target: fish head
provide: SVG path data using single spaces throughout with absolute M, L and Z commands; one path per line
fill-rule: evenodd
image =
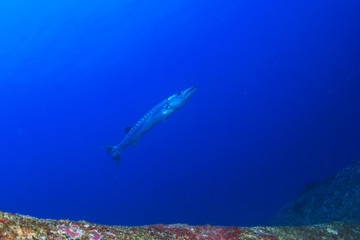
M 174 109 L 179 109 L 186 104 L 189 100 L 195 93 L 197 90 L 197 88 L 195 87 L 191 87 L 183 91 L 177 93 L 171 96 L 167 99 L 167 105 Z

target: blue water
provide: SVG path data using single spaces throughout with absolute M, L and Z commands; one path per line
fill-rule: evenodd
M 1 121 L 0 176 L 0 210 L 46 218 L 82 220 L 105 224 L 130 225 L 181 223 L 249 226 L 266 224 L 277 210 L 297 195 L 307 182 L 321 180 L 360 158 L 360 2 L 353 0 L 292 1 L 178 0 L 68 1 L 23 0 L 19 1 L 0 1 L 0 117 Z M 124 128 L 135 123 L 154 105 L 171 95 L 192 86 L 198 86 L 198 91 L 187 104 L 165 122 L 156 126 L 142 138 L 138 146 L 124 149 L 119 168 L 100 146 L 118 144 L 124 136 Z

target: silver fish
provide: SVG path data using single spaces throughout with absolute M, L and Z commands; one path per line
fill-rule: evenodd
M 192 87 L 177 93 L 169 97 L 156 105 L 149 111 L 132 127 L 128 127 L 125 129 L 126 135 L 120 143 L 120 144 L 113 146 L 104 146 L 107 150 L 108 154 L 110 154 L 112 158 L 116 163 L 117 167 L 119 164 L 121 153 L 124 149 L 131 145 L 135 145 L 139 142 L 143 135 L 149 131 L 157 124 L 162 121 L 166 119 L 175 112 L 184 106 L 195 93 L 198 89 L 196 87 Z

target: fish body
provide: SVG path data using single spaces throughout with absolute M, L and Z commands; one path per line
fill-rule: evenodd
M 126 135 L 120 143 L 120 144 L 113 146 L 105 146 L 106 149 L 118 166 L 119 164 L 121 153 L 124 149 L 131 145 L 135 145 L 139 142 L 143 135 L 149 131 L 157 124 L 162 121 L 166 119 L 175 112 L 184 106 L 187 102 L 194 94 L 197 90 L 197 87 L 192 87 L 180 92 L 175 94 L 162 101 L 149 110 L 135 125 L 126 129 Z

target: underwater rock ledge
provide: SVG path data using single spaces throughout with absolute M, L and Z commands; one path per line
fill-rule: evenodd
M 204 226 L 192 226 L 184 224 L 162 225 L 163 224 L 136 227 L 116 226 L 110 226 L 95 224 L 84 221 L 74 222 L 76 221 L 62 220 L 38 219 L 33 217 L 16 214 L 12 214 L 0 212 L 0 240 L 27 239 L 35 240 L 80 239 L 96 240 L 103 239 L 169 239 L 196 239 L 200 240 L 205 239 L 265 239 L 269 240 L 286 239 L 360 239 L 360 223 L 354 223 L 336 222 L 325 224 L 297 227 L 230 227 L 212 226 L 208 225 Z
M 315 183 L 307 184 L 306 186 L 299 195 L 285 206 L 277 213 L 275 215 L 270 224 L 273 225 L 309 225 L 326 222 L 340 221 L 347 222 L 360 222 L 360 161 L 356 161 L 336 174 L 331 176 L 320 183 Z

